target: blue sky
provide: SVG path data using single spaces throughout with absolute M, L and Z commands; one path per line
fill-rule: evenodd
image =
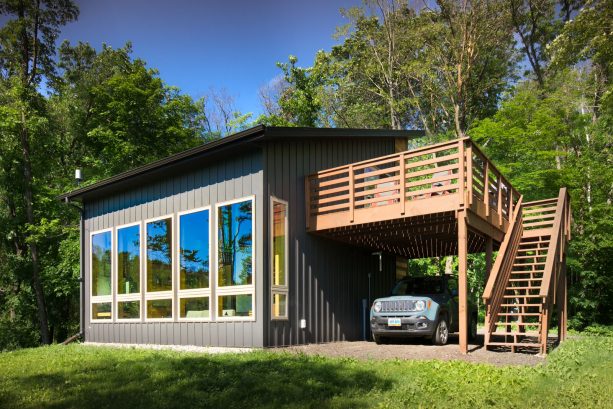
M 150 67 L 158 69 L 163 80 L 195 98 L 205 95 L 210 87 L 225 88 L 235 97 L 238 109 L 256 114 L 261 111 L 258 89 L 280 73 L 275 65 L 276 61 L 286 61 L 289 54 L 297 55 L 301 66 L 311 65 L 317 49 L 329 50 L 335 42 L 332 37 L 336 26 L 347 23 L 338 10 L 361 4 L 361 0 L 310 0 L 306 1 L 236 0 L 214 1 L 178 0 L 171 1 L 153 0 L 77 0 L 80 10 L 79 20 L 64 27 L 58 40 L 85 41 L 98 48 L 104 43 L 120 48 L 127 40 L 133 43 L 134 56 L 144 59 Z

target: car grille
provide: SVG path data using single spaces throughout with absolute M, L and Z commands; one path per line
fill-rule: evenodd
M 381 312 L 402 312 L 406 311 L 408 312 L 415 311 L 415 301 L 407 300 L 395 300 L 393 301 L 382 301 Z

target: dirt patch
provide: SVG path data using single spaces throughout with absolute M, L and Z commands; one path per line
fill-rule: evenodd
M 373 359 L 381 360 L 390 359 L 423 360 L 458 360 L 476 363 L 482 363 L 500 366 L 511 365 L 525 365 L 532 366 L 545 362 L 545 358 L 539 355 L 524 353 L 498 352 L 486 350 L 482 345 L 482 336 L 477 340 L 478 344 L 469 344 L 469 354 L 460 354 L 457 336 L 450 335 L 449 343 L 444 346 L 434 346 L 429 341 L 421 339 L 404 339 L 392 340 L 389 344 L 377 345 L 373 342 L 362 341 L 352 342 L 339 342 L 324 344 L 313 344 L 274 349 L 274 351 L 326 356 L 331 357 L 347 357 L 366 360 Z

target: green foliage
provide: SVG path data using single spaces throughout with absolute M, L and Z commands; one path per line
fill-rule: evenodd
M 567 341 L 549 355 L 546 364 L 533 367 L 506 366 L 502 367 L 458 361 L 355 360 L 260 351 L 246 354 L 213 355 L 80 346 L 53 346 L 0 354 L 0 406 L 7 408 L 67 407 L 72 408 L 126 407 L 133 408 L 183 408 L 186 402 L 198 402 L 199 407 L 379 407 L 386 408 L 409 407 L 438 407 L 483 408 L 495 406 L 508 408 L 591 407 L 611 407 L 613 403 L 613 337 L 580 337 Z
M 131 58 L 131 45 L 116 49 L 104 45 L 99 53 L 88 44 L 62 44 L 56 56 L 55 40 L 61 26 L 76 17 L 78 11 L 71 1 L 8 1 L 0 1 L 0 12 L 10 18 L 1 30 L 0 45 L 0 350 L 35 345 L 39 342 L 62 341 L 78 331 L 79 301 L 79 253 L 78 212 L 56 199 L 58 195 L 74 188 L 73 171 L 80 167 L 89 183 L 197 145 L 211 137 L 203 106 L 162 81 L 155 70 L 147 68 L 144 61 Z M 37 87 L 44 78 L 46 82 L 46 96 Z M 31 55 L 31 42 L 35 42 L 39 54 Z M 244 122 L 245 118 L 235 117 L 236 124 Z M 40 336 L 33 330 L 38 325 Z
M 524 201 L 556 197 L 561 186 L 568 186 L 573 214 L 573 235 L 568 253 L 569 295 L 571 318 L 569 324 L 573 327 L 582 328 L 591 323 L 611 324 L 613 315 L 613 278 L 610 267 L 613 263 L 613 210 L 612 206 L 613 156 L 611 152 L 613 124 L 610 112 L 601 109 L 602 97 L 611 86 L 604 87 L 592 72 L 567 69 L 547 78 L 546 89 L 533 82 L 527 81 L 517 86 L 515 92 L 503 102 L 499 111 L 493 116 L 478 122 L 469 133 L 484 149 L 500 170 L 524 196 Z
M 296 66 L 298 59 L 294 56 L 290 56 L 288 63 L 277 63 L 277 66 L 282 70 L 285 83 L 292 85 L 284 88 L 276 101 L 278 108 L 275 113 L 260 116 L 257 121 L 264 124 L 272 126 L 293 126 L 316 127 L 322 124 L 320 116 L 320 111 L 322 108 L 321 96 L 322 88 L 326 79 L 317 67 L 305 68 Z
M 290 64 L 281 64 L 287 86 L 278 100 L 279 116 L 291 124 L 310 125 L 330 124 L 338 127 L 403 129 L 422 128 L 430 135 L 450 131 L 461 135 L 474 120 L 494 113 L 501 93 L 506 88 L 513 73 L 515 61 L 512 32 L 509 27 L 507 12 L 502 1 L 464 3 L 464 7 L 452 1 L 438 1 L 433 8 L 418 8 L 396 0 L 384 1 L 365 1 L 363 6 L 340 11 L 350 23 L 337 29 L 336 37 L 342 41 L 329 52 L 318 51 L 313 67 L 297 70 L 290 56 Z

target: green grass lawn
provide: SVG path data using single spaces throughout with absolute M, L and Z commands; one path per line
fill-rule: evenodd
M 0 354 L 0 408 L 184 408 L 197 407 L 225 408 L 234 407 L 310 407 L 320 409 L 330 407 L 454 407 L 514 407 L 518 408 L 585 407 L 613 408 L 613 337 L 595 336 L 570 339 L 548 357 L 547 364 L 534 367 L 499 367 L 461 362 L 423 361 L 361 361 L 350 359 L 335 359 L 275 353 L 263 351 L 246 354 L 209 355 L 145 350 L 102 348 L 78 345 L 45 347 Z

